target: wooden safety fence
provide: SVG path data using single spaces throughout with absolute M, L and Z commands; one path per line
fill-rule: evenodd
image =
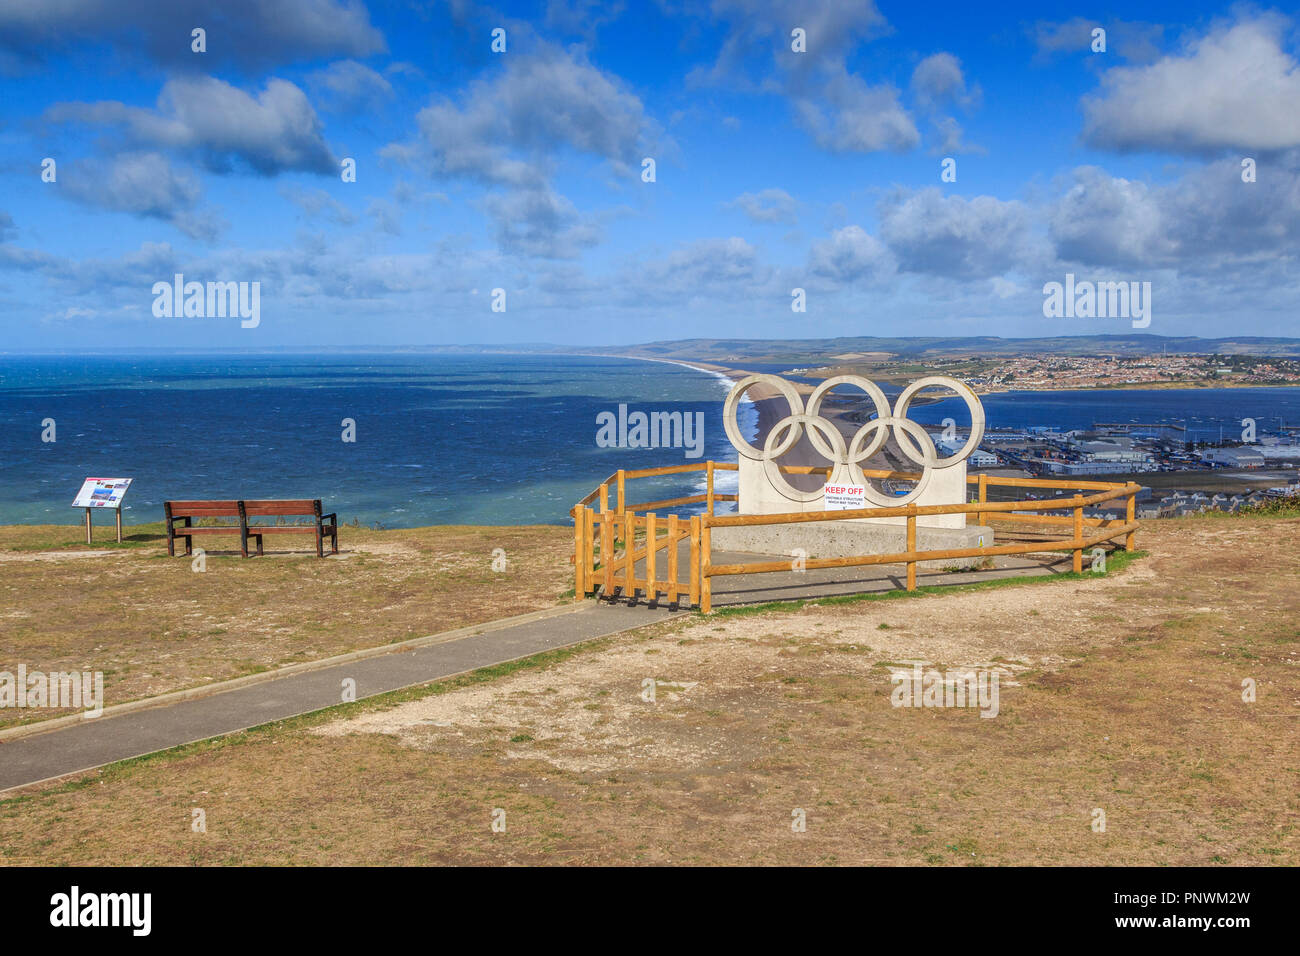
M 712 578 L 731 575 L 790 572 L 789 559 L 739 564 L 712 564 L 711 530 L 715 528 L 890 517 L 906 518 L 905 550 L 897 553 L 802 559 L 803 569 L 841 568 L 885 564 L 906 565 L 906 590 L 915 590 L 918 562 L 1016 554 L 1073 552 L 1072 571 L 1081 573 L 1084 550 L 1122 537 L 1125 551 L 1136 548 L 1136 483 L 969 476 L 976 495 L 968 504 L 877 507 L 839 511 L 749 515 L 716 515 L 713 508 L 718 501 L 736 501 L 738 495 L 715 492 L 715 471 L 738 471 L 737 463 L 710 462 L 616 472 L 575 505 L 571 512 L 574 522 L 575 601 L 594 594 L 612 601 L 620 595 L 634 603 L 640 594 L 650 603 L 658 603 L 661 593 L 671 605 L 697 607 L 703 614 L 712 612 Z M 978 526 L 992 521 L 1070 527 L 1070 538 L 1022 541 L 985 547 L 917 551 L 917 519 L 924 516 L 970 514 Z M 629 480 L 701 472 L 706 472 L 706 493 L 647 502 L 627 503 L 626 485 Z M 989 488 L 1034 489 L 1075 492 L 1068 498 L 989 501 Z M 1119 499 L 1127 501 L 1125 519 L 1086 517 L 1083 509 Z M 868 479 L 915 480 L 921 476 L 913 473 L 863 469 Z M 787 474 L 829 474 L 830 468 L 814 466 L 781 466 Z M 703 515 L 660 514 L 662 509 L 704 504 Z M 687 581 L 680 582 L 681 542 L 687 542 Z M 640 578 L 635 571 L 639 562 L 645 562 Z M 1042 512 L 1069 511 L 1062 515 Z

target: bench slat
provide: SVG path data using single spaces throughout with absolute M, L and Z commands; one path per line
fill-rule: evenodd
M 244 502 L 246 515 L 268 515 L 272 516 L 293 515 L 313 515 L 320 509 L 320 499 L 307 499 L 305 500 L 247 500 Z
M 210 501 L 171 501 L 166 503 L 174 517 L 215 516 L 239 516 L 238 500 L 212 500 Z

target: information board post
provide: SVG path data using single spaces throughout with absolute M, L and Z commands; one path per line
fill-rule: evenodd
M 88 546 L 92 543 L 92 527 L 91 508 L 87 507 L 85 510 L 85 522 L 86 542 Z

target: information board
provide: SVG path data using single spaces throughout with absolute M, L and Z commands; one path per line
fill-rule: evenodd
M 88 508 L 120 508 L 121 502 L 133 479 L 129 478 L 86 478 L 72 505 L 73 507 Z

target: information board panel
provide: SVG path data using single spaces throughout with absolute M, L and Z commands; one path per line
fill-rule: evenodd
M 86 478 L 72 505 L 73 507 L 88 508 L 120 508 L 121 502 L 133 479 L 129 478 L 93 478 Z

